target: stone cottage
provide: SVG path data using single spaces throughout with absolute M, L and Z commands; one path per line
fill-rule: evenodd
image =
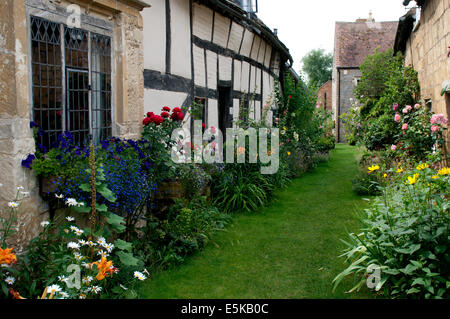
M 328 111 L 332 111 L 332 79 L 330 79 L 321 86 L 318 91 L 318 103 L 321 108 Z
M 345 142 L 343 125 L 340 116 L 348 111 L 351 106 L 350 98 L 354 98 L 353 93 L 354 87 L 359 83 L 361 76 L 361 72 L 359 67 L 366 57 L 374 52 L 378 47 L 380 51 L 385 51 L 393 47 L 397 29 L 398 22 L 376 22 L 371 16 L 367 19 L 359 19 L 354 22 L 336 22 L 335 29 L 335 39 L 334 56 L 332 76 L 332 108 L 336 125 L 335 132 L 336 138 L 338 142 Z
M 91 133 L 95 140 L 112 135 L 137 137 L 140 130 L 140 121 L 144 111 L 143 104 L 144 85 L 143 76 L 143 22 L 140 11 L 149 4 L 139 0 L 1 0 L 0 6 L 0 108 L 0 204 L 3 209 L 8 202 L 14 199 L 19 186 L 23 187 L 26 198 L 21 202 L 19 219 L 20 225 L 18 243 L 22 244 L 36 235 L 40 230 L 40 221 L 48 219 L 47 208 L 38 195 L 37 181 L 32 171 L 22 167 L 21 162 L 28 154 L 35 152 L 35 144 L 29 124 L 32 120 L 47 132 L 39 141 L 43 147 L 50 147 L 62 130 L 70 130 L 78 141 L 83 141 Z
M 404 1 L 404 5 L 414 4 L 418 5 L 409 10 L 407 14 L 400 18 L 399 26 L 396 37 L 394 51 L 403 53 L 405 57 L 405 64 L 414 68 L 418 73 L 418 77 L 421 89 L 421 99 L 436 113 L 444 113 L 448 119 L 450 112 L 450 15 L 450 1 L 446 0 L 419 0 L 414 2 L 410 1 Z
M 284 72 L 293 64 L 288 50 L 278 38 L 255 14 L 255 1 L 201 0 L 150 0 L 151 8 L 144 9 L 142 14 L 144 21 L 144 111 L 160 112 L 162 106 L 189 108 L 194 101 L 203 108 L 202 119 L 207 127 L 215 126 L 224 131 L 238 119 L 241 105 L 245 109 L 251 119 L 260 120 L 263 113 L 263 108 L 274 89 L 282 80 Z M 268 111 L 266 120 L 270 126 L 272 120 L 272 110 Z M 192 128 L 192 123 L 188 119 L 186 126 Z

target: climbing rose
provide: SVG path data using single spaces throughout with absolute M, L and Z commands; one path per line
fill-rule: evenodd
M 444 114 L 434 114 L 430 120 L 431 124 L 445 124 L 445 126 L 448 122 L 448 120 L 449 119 L 445 118 Z
M 408 105 L 401 111 L 405 114 L 406 114 L 413 108 L 409 105 Z
M 182 121 L 184 118 L 184 113 L 180 112 L 176 113 L 177 115 L 177 117 L 176 117 L 178 121 Z
M 391 145 L 391 150 L 394 151 L 395 151 L 397 147 L 395 146 L 397 145 Z
M 408 124 L 406 123 L 404 123 L 402 127 L 402 130 L 407 130 L 408 128 Z
M 147 115 L 147 117 L 151 118 L 154 114 L 153 112 L 148 112 Z
M 394 118 L 396 122 L 399 122 L 401 118 L 399 114 L 397 113 L 396 113 Z
M 435 125 L 434 124 L 431 128 L 432 132 L 438 132 L 439 130 L 439 126 Z
M 174 113 L 182 112 L 182 111 L 179 107 L 175 107 L 172 111 Z
M 162 111 L 170 112 L 170 108 L 166 106 L 165 105 L 162 109 Z
M 399 105 L 396 103 L 394 104 L 393 105 L 393 110 L 396 111 L 397 110 Z

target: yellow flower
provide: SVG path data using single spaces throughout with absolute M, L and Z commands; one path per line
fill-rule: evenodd
M 286 131 L 288 129 L 285 127 L 283 127 L 283 130 Z
M 425 168 L 429 168 L 429 165 L 427 163 L 423 163 L 416 167 L 417 170 L 424 170 Z
M 408 176 L 408 184 L 411 185 L 415 184 L 419 176 L 419 174 L 415 174 L 411 177 L 412 176 Z
M 445 167 L 443 168 L 438 171 L 438 175 L 449 175 L 450 173 L 450 169 L 449 167 Z
M 370 174 L 372 172 L 378 170 L 381 168 L 377 165 L 373 165 L 369 167 L 368 168 Z
M 396 172 L 398 173 L 402 173 L 403 171 L 403 169 L 401 167 L 397 169 Z
M 387 178 L 388 174 L 386 173 L 382 176 L 385 178 Z
M 291 154 L 291 152 L 287 152 L 287 155 L 290 156 Z
M 438 175 L 434 175 L 433 174 L 432 179 L 437 179 L 440 177 Z

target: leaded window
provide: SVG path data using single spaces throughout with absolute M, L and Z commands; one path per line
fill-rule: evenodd
M 57 139 L 58 134 L 65 130 L 69 131 L 73 134 L 75 142 L 79 144 L 85 142 L 91 133 L 95 142 L 112 135 L 111 52 L 111 38 L 106 36 L 80 29 L 70 28 L 65 25 L 59 24 L 35 17 L 31 18 L 33 107 L 33 119 L 46 133 L 40 135 L 40 143 L 48 149 Z

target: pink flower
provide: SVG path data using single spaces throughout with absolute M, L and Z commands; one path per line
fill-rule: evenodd
M 404 123 L 402 127 L 402 130 L 407 130 L 408 128 L 408 124 L 406 123 Z
M 396 150 L 397 146 L 395 145 L 391 145 L 391 150 L 394 151 Z
M 399 114 L 397 113 L 396 113 L 394 118 L 396 122 L 399 122 L 401 118 Z
M 439 131 L 439 126 L 435 125 L 434 124 L 431 128 L 432 132 L 436 132 L 435 133 Z
M 217 145 L 216 142 L 212 142 L 211 145 L 214 150 L 215 150 Z
M 319 109 L 320 107 L 319 103 L 316 103 L 316 108 Z
M 405 114 L 406 114 L 413 108 L 409 105 L 408 105 L 401 111 Z
M 422 106 L 419 104 L 415 104 L 414 107 L 416 109 L 418 109 Z
M 396 103 L 394 104 L 393 105 L 393 110 L 396 111 L 397 110 L 399 105 Z
M 431 124 L 442 124 L 446 125 L 448 122 L 448 120 L 449 119 L 445 118 L 444 114 L 434 114 L 430 120 Z

